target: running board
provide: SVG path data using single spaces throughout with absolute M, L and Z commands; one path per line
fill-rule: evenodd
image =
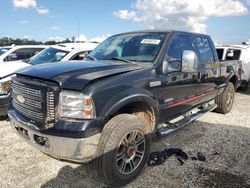
M 215 104 L 211 105 L 207 105 L 209 106 L 205 109 L 203 109 L 195 113 L 185 117 L 182 119 L 174 123 L 168 123 L 161 126 L 163 128 L 159 128 L 156 132 L 157 135 L 161 136 L 165 136 L 170 134 L 178 129 L 183 127 L 187 125 L 192 122 L 193 122 L 205 114 L 209 112 L 214 110 L 218 106 Z

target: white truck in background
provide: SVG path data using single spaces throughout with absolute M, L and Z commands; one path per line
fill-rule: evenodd
M 247 89 L 248 85 L 250 81 L 250 46 L 249 44 L 245 44 L 243 45 L 220 45 L 216 46 L 216 50 L 218 55 L 219 60 L 241 60 L 242 62 L 242 75 L 241 88 Z
M 93 42 L 87 42 L 83 43 L 68 43 L 55 45 L 48 47 L 41 51 L 30 59 L 15 61 L 8 62 L 4 63 L 0 63 L 0 116 L 2 116 L 6 114 L 9 101 L 10 91 L 10 84 L 11 78 L 17 70 L 33 65 L 52 62 L 59 62 L 71 60 L 82 60 L 85 56 L 87 54 L 95 48 L 99 43 Z

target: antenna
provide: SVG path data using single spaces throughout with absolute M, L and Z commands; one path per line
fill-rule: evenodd
M 78 32 L 77 36 L 78 34 L 78 40 L 79 38 L 79 34 L 80 36 L 79 31 L 79 15 L 77 18 L 77 22 Z
M 78 34 L 78 40 L 80 40 L 79 26 L 79 16 L 78 15 L 77 20 Z M 78 49 L 80 49 L 80 41 L 78 41 Z

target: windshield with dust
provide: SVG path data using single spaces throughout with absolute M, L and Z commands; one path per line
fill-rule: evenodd
M 151 32 L 145 33 L 132 33 L 117 35 L 111 37 L 107 39 L 89 54 L 89 56 L 94 58 L 98 60 L 116 60 L 121 59 L 129 61 L 138 62 L 153 62 L 159 53 L 167 34 L 159 32 Z

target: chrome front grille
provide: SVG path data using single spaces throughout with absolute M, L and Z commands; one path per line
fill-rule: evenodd
M 36 97 L 40 97 L 42 96 L 42 92 L 39 90 L 34 89 L 25 87 L 24 86 L 13 83 L 12 84 L 12 89 L 15 91 L 25 94 L 30 95 Z
M 41 122 L 43 119 L 43 114 L 38 112 L 33 111 L 23 107 L 17 103 L 15 101 L 13 104 L 14 108 L 26 116 L 32 119 L 40 120 Z
M 13 106 L 17 112 L 25 117 L 26 117 L 39 123 L 46 128 L 46 124 L 49 123 L 55 119 L 55 94 L 53 89 L 57 88 L 58 87 L 45 84 L 37 81 L 33 81 L 22 79 L 17 78 L 17 82 L 14 78 L 12 85 L 12 101 Z
M 25 105 L 40 109 L 42 109 L 42 102 L 34 100 L 24 97 L 24 103 Z M 17 94 L 13 93 L 13 97 L 15 100 L 16 102 L 17 100 Z

